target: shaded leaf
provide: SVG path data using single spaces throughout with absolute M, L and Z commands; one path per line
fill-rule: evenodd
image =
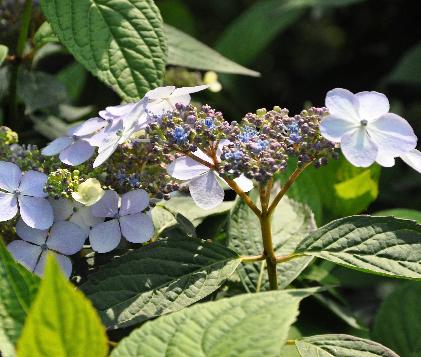
M 387 78 L 386 80 L 389 82 L 401 83 L 414 84 L 421 84 L 421 44 L 418 44 L 406 52 L 399 61 L 399 62 Z
M 82 285 L 82 289 L 93 302 L 106 325 L 111 328 L 117 328 L 132 325 L 148 319 L 182 309 L 200 300 L 217 290 L 234 271 L 240 263 L 240 258 L 236 253 L 218 244 L 214 244 L 191 238 L 173 238 L 161 240 L 138 249 L 127 254 L 102 267 L 99 271 L 90 275 L 87 282 Z
M 63 1 L 47 0 L 42 0 L 41 4 L 43 11 L 55 33 L 76 59 L 101 80 L 112 87 L 124 100 L 131 101 L 139 99 L 150 89 L 161 85 L 165 68 L 166 54 L 166 47 L 161 16 L 158 9 L 152 0 L 104 0 L 100 1 L 86 0 Z
M 421 287 L 420 283 L 406 283 L 395 290 L 387 297 L 381 305 L 374 322 L 372 334 L 373 339 L 393 349 L 403 357 L 416 357 L 421 355 L 421 342 L 420 338 L 421 330 L 421 307 L 420 303 Z
M 101 324 L 98 316 L 91 304 L 62 274 L 60 268 L 51 255 L 47 260 L 46 270 L 37 295 L 28 315 L 22 334 L 18 342 L 18 357 L 43 357 L 47 356 L 62 357 L 106 357 L 108 349 L 107 340 L 104 328 Z
M 130 357 L 187 356 L 278 356 L 286 340 L 289 328 L 296 319 L 299 301 L 315 291 L 303 289 L 260 293 L 256 294 L 248 294 L 197 305 L 147 323 L 121 342 L 113 352 L 112 357 Z
M 59 40 L 52 29 L 50 24 L 49 23 L 45 21 L 38 29 L 35 34 L 33 38 L 33 41 L 36 49 L 40 48 L 46 44 L 52 42 L 59 42 Z
M 164 25 L 164 27 L 168 42 L 168 63 L 170 64 L 202 70 L 206 70 L 224 73 L 238 74 L 252 76 L 257 76 L 261 75 L 257 72 L 244 67 L 226 58 L 211 48 L 185 33 L 169 25 Z
M 353 216 L 334 221 L 312 233 L 299 243 L 294 253 L 318 257 L 350 268 L 381 275 L 411 279 L 421 279 L 421 226 L 410 220 L 397 219 L 392 217 Z
M 399 208 L 395 209 L 392 209 L 380 211 L 373 214 L 373 215 L 378 216 L 392 216 L 397 218 L 410 219 L 415 221 L 421 224 L 421 211 L 414 210 L 408 209 Z
M 8 47 L 4 45 L 0 44 L 0 66 L 1 66 L 3 62 L 6 58 L 8 54 Z

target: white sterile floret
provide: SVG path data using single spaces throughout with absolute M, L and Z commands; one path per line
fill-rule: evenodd
M 8 245 L 8 249 L 16 260 L 26 267 L 30 271 L 38 275 L 42 275 L 44 271 L 47 254 L 54 255 L 64 274 L 69 278 L 72 271 L 72 261 L 66 256 L 75 254 L 81 250 L 87 237 L 86 232 L 76 224 L 63 221 L 55 223 L 50 230 L 40 230 L 29 227 L 20 219 L 17 224 L 16 229 L 16 233 L 23 240 L 15 240 Z
M 167 168 L 167 172 L 173 177 L 180 180 L 184 180 L 188 181 L 188 185 L 191 196 L 198 207 L 205 209 L 211 209 L 216 207 L 222 203 L 224 198 L 224 190 L 220 182 L 220 178 L 217 172 L 187 156 L 183 156 L 173 161 Z M 245 192 L 252 190 L 253 186 L 253 182 L 242 175 L 234 180 L 241 189 Z M 197 157 L 213 165 L 212 159 L 199 149 L 193 154 Z M 217 152 L 217 159 L 219 162 L 223 146 L 229 142 L 225 140 L 219 144 Z
M 367 167 L 376 162 L 383 166 L 389 167 L 394 165 L 396 157 L 404 157 L 415 150 L 417 138 L 410 124 L 400 116 L 389 112 L 390 106 L 386 96 L 377 92 L 361 92 L 354 94 L 346 89 L 336 88 L 327 93 L 325 103 L 330 115 L 323 119 L 320 125 L 321 134 L 328 140 L 339 143 L 344 156 L 355 166 L 362 167 Z

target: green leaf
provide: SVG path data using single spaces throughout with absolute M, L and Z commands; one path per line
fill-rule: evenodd
M 221 204 L 214 209 L 206 210 L 199 208 L 190 197 L 185 197 L 174 197 L 167 201 L 163 201 L 157 205 L 159 206 L 163 206 L 171 212 L 180 213 L 194 224 L 194 226 L 197 226 L 207 217 L 215 215 L 227 214 L 235 202 L 226 201 Z
M 57 78 L 64 84 L 67 90 L 70 99 L 75 102 L 79 99 L 85 86 L 87 80 L 88 74 L 86 70 L 79 62 L 74 62 L 69 65 L 63 69 L 57 74 Z M 75 80 L 76 77 L 79 80 Z
M 4 45 L 0 44 L 0 67 L 6 58 L 8 54 L 8 47 Z
M 389 295 L 382 303 L 375 319 L 372 334 L 373 339 L 393 349 L 403 357 L 417 357 L 421 355 L 421 342 L 420 338 L 421 332 L 421 307 L 420 303 L 421 287 L 420 283 L 414 283 L 410 282 L 400 286 Z
M 45 21 L 38 29 L 34 36 L 33 41 L 36 49 L 38 49 L 45 45 L 45 44 L 53 42 L 59 42 L 58 38 L 52 29 L 50 24 L 49 23 Z
M 292 253 L 301 239 L 316 228 L 313 216 L 307 206 L 295 202 L 285 197 L 280 203 L 276 209 L 273 216 L 272 231 L 274 248 L 277 255 L 286 255 Z M 241 255 L 255 255 L 263 252 L 262 238 L 259 221 L 256 216 L 242 200 L 238 200 L 231 213 L 228 228 L 229 242 L 229 246 Z M 241 279 L 247 291 L 252 292 L 263 290 L 268 290 L 269 286 L 265 269 L 265 261 L 248 264 L 243 264 L 238 270 Z M 278 283 L 281 288 L 287 287 L 304 269 L 312 259 L 308 257 L 301 257 L 277 265 L 278 273 Z
M 387 82 L 401 83 L 412 84 L 421 84 L 421 44 L 418 44 L 406 52 L 399 61 L 398 63 L 391 73 L 386 79 Z
M 291 0 L 287 1 L 271 0 L 255 2 L 247 9 L 227 27 L 217 43 L 216 49 L 233 60 L 245 65 L 252 63 L 263 50 L 281 33 L 300 19 L 307 9 L 314 6 L 321 7 L 344 6 L 364 1 L 365 0 Z
M 414 210 L 408 209 L 396 208 L 398 209 L 392 209 L 380 211 L 373 214 L 373 215 L 378 216 L 392 216 L 397 218 L 410 219 L 415 221 L 421 224 L 421 211 Z
M 328 335 L 320 335 L 308 337 L 301 340 L 296 340 L 296 346 L 301 356 L 302 357 L 399 357 L 396 353 L 378 343 L 368 340 L 348 335 L 340 334 L 332 334 Z M 405 357 L 409 357 L 406 354 Z
M 398 219 L 391 217 L 352 216 L 334 221 L 312 233 L 300 242 L 294 253 L 322 258 L 346 267 L 371 273 L 407 279 L 421 279 L 421 226 L 410 220 Z
M 139 323 L 154 317 L 180 310 L 200 300 L 217 290 L 236 269 L 240 262 L 239 256 L 234 252 L 218 244 L 214 244 L 191 238 L 171 239 L 164 239 L 135 250 L 103 267 L 97 272 L 90 275 L 87 282 L 82 285 L 82 289 L 93 302 L 106 325 L 111 328 L 118 328 Z
M 164 25 L 165 32 L 168 42 L 168 63 L 170 64 L 202 70 L 215 71 L 215 72 L 237 74 L 257 77 L 259 73 L 244 67 L 226 58 L 211 48 L 185 33 L 169 25 Z
M 43 72 L 27 71 L 19 71 L 17 86 L 17 91 L 20 98 L 25 104 L 26 108 L 26 113 L 32 113 L 40 109 L 50 108 L 66 101 L 67 101 L 67 92 L 65 86 L 54 76 Z
M 223 356 L 253 356 L 278 357 L 281 349 L 285 343 L 290 326 L 296 319 L 300 300 L 311 294 L 312 290 L 287 290 L 280 291 L 241 295 L 235 297 L 197 305 L 147 323 L 121 342 L 113 352 L 110 357 L 126 357 L 191 356 L 210 357 Z
M 41 4 L 43 11 L 55 33 L 77 60 L 102 81 L 109 85 L 126 101 L 133 101 L 139 99 L 150 89 L 161 85 L 165 69 L 166 53 L 166 47 L 162 20 L 158 9 L 152 0 L 82 0 L 66 1 L 42 0 Z
M 21 265 L 15 262 L 0 238 L 0 351 L 5 357 L 14 356 L 14 346 L 20 335 L 23 325 L 31 304 L 36 295 L 39 283 L 39 278 L 31 273 Z
M 108 350 L 107 338 L 103 327 L 97 314 L 90 303 L 62 274 L 60 268 L 52 256 L 48 256 L 44 278 L 41 283 L 38 293 L 28 315 L 22 334 L 18 342 L 18 357 L 44 357 L 48 356 L 61 357 L 106 357 Z

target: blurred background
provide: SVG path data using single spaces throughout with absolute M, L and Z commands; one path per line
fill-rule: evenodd
M 421 138 L 421 2 L 417 0 L 270 0 L 263 1 L 242 0 L 156 0 L 165 22 L 181 30 L 220 52 L 229 59 L 261 73 L 261 77 L 253 77 L 219 74 L 218 80 L 222 85 L 222 91 L 206 94 L 200 99 L 223 111 L 227 120 L 240 120 L 244 114 L 262 107 L 283 106 L 295 114 L 310 105 L 323 106 L 326 92 L 334 87 L 342 87 L 353 91 L 374 90 L 387 94 L 393 111 L 407 119 Z M 119 99 L 113 92 L 91 75 L 59 44 L 51 44 L 36 52 L 27 54 L 28 73 L 21 78 L 19 115 L 24 116 L 26 121 L 19 131 L 23 142 L 42 144 L 64 130 L 67 124 L 91 115 L 105 106 L 119 104 Z M 321 265 L 322 272 L 326 271 L 325 279 L 342 286 L 341 293 L 346 299 L 336 317 L 327 311 L 326 304 L 304 303 L 304 309 L 309 310 L 311 318 L 300 327 L 301 332 L 325 332 L 319 323 L 326 324 L 326 332 L 348 332 L 359 325 L 352 322 L 355 315 L 365 325 L 370 325 L 381 300 L 397 285 L 397 281 Z M 381 171 L 378 197 L 365 212 L 372 213 L 388 209 L 401 208 L 421 211 L 421 176 L 400 161 L 395 167 Z M 22 1 L 3 1 L 0 6 L 0 42 L 13 48 L 17 40 Z M 2 104 L 0 123 L 7 124 L 10 117 L 8 106 L 8 68 L 4 65 L 0 70 L 0 100 Z M 204 75 L 193 70 L 186 74 L 183 70 L 169 68 L 166 83 L 187 84 Z M 44 20 L 36 4 L 30 30 L 33 35 Z M 41 81 L 31 79 L 34 75 L 30 68 L 44 73 Z M 44 103 L 51 100 L 67 104 L 58 107 Z M 364 335 L 364 329 L 354 329 L 352 333 Z M 316 320 L 318 327 L 313 326 L 312 319 Z M 421 221 L 421 213 L 416 217 Z

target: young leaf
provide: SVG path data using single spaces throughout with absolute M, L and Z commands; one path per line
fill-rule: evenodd
M 329 335 L 320 335 L 308 337 L 295 342 L 301 357 L 380 357 L 399 357 L 396 353 L 378 343 L 368 340 L 347 335 L 339 334 L 333 334 Z
M 296 246 L 301 239 L 316 228 L 313 216 L 307 206 L 295 202 L 285 197 L 276 209 L 273 218 L 272 229 L 274 249 L 278 255 L 286 255 L 293 252 Z M 259 221 L 255 215 L 242 200 L 238 200 L 231 213 L 228 227 L 229 245 L 232 249 L 243 255 L 254 255 L 263 252 L 263 247 Z M 239 268 L 238 272 L 247 291 L 252 292 L 263 290 L 267 290 L 269 286 L 265 270 L 265 262 L 257 262 L 252 264 L 244 264 Z M 281 288 L 285 288 L 302 272 L 312 259 L 309 257 L 301 257 L 277 265 L 278 273 L 278 283 Z
M 245 75 L 255 77 L 261 75 L 259 73 L 244 67 L 226 58 L 211 48 L 185 33 L 169 25 L 164 25 L 164 28 L 168 43 L 168 63 L 174 65 L 182 66 L 202 70 L 206 70 L 218 72 Z
M 0 66 L 1 66 L 3 62 L 6 58 L 8 54 L 8 47 L 4 45 L 0 44 Z
M 310 289 L 290 290 L 241 295 L 235 297 L 197 305 L 147 323 L 121 342 L 113 352 L 110 357 L 131 357 L 186 356 L 254 356 L 277 357 L 286 340 L 289 329 L 297 318 L 299 301 L 315 291 Z
M 0 352 L 6 357 L 14 355 L 14 346 L 20 335 L 23 325 L 31 304 L 36 294 L 39 283 L 39 278 L 31 273 L 20 264 L 16 263 L 4 245 L 0 238 Z
M 180 310 L 200 300 L 217 290 L 236 269 L 240 262 L 239 256 L 234 252 L 218 244 L 214 244 L 191 238 L 164 239 L 135 250 L 103 267 L 97 272 L 90 275 L 87 282 L 82 285 L 82 289 L 93 302 L 104 322 L 110 328 L 118 328 L 135 324 L 157 316 Z
M 399 219 L 391 217 L 351 216 L 330 223 L 307 236 L 296 248 L 295 253 L 322 258 L 349 268 L 394 277 L 421 280 L 421 226 L 414 221 Z
M 47 260 L 46 270 L 37 295 L 28 315 L 22 334 L 18 342 L 18 357 L 42 357 L 46 356 L 63 357 L 106 357 L 108 350 L 107 338 L 103 327 L 97 314 L 88 300 L 68 282 L 62 274 L 60 268 L 51 255 Z
M 91 0 L 57 1 L 53 0 L 42 0 L 41 4 L 43 11 L 55 33 L 76 59 L 101 80 L 112 87 L 124 100 L 133 101 L 142 97 L 148 90 L 161 84 L 165 68 L 166 54 L 166 47 L 162 20 L 158 9 L 152 0 L 106 0 L 99 2 Z
M 419 302 L 421 294 L 421 287 L 419 283 L 414 283 L 410 282 L 399 287 L 390 294 L 384 301 L 381 306 L 375 319 L 372 334 L 373 339 L 393 349 L 402 356 L 415 357 L 421 355 L 421 342 L 420 338 L 421 332 L 421 306 Z
M 38 29 L 34 36 L 33 41 L 36 49 L 40 48 L 46 44 L 52 42 L 59 42 L 59 40 L 52 29 L 50 24 L 46 21 L 38 28 Z

